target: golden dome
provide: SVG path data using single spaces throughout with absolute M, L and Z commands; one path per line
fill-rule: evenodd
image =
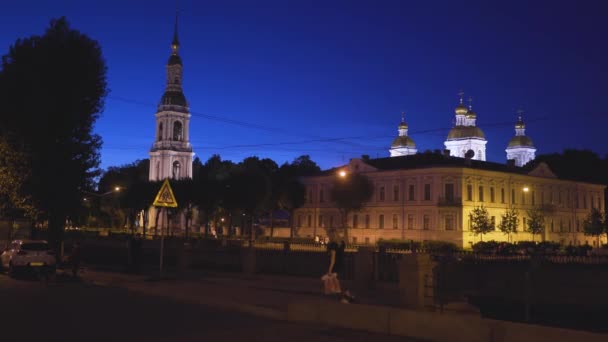
M 514 136 L 509 142 L 508 147 L 534 147 L 532 140 L 529 137 L 521 135 L 523 136 Z
M 478 127 L 474 126 L 456 126 L 450 130 L 447 140 L 457 140 L 470 138 L 474 138 L 485 139 L 485 135 L 482 130 Z
M 476 113 L 471 109 L 467 111 L 466 116 L 468 118 L 476 118 Z
M 524 129 L 525 127 L 525 125 L 523 121 L 520 117 L 516 123 L 515 126 L 516 129 Z
M 396 137 L 391 145 L 391 148 L 406 147 L 410 147 L 415 148 L 416 146 L 414 142 L 410 137 L 406 136 L 399 136 L 397 137 Z
M 455 108 L 455 111 L 456 115 L 466 115 L 467 111 L 467 109 L 465 105 L 461 103 Z
M 408 129 L 408 127 L 407 123 L 406 123 L 403 121 L 399 124 L 398 129 Z

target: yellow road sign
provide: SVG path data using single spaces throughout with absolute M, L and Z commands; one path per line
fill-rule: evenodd
M 153 206 L 165 207 L 169 207 L 174 208 L 178 207 L 177 201 L 174 195 L 169 182 L 168 177 L 163 183 L 153 203 Z

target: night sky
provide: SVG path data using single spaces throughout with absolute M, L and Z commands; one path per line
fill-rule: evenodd
M 541 154 L 561 151 L 565 148 L 589 148 L 604 156 L 608 151 L 606 142 L 608 78 L 608 1 L 393 1 L 281 0 L 206 1 L 180 0 L 179 32 L 184 70 L 184 89 L 192 114 L 190 138 L 197 156 L 206 161 L 213 153 L 237 162 L 251 155 L 271 158 L 280 164 L 307 153 L 325 169 L 365 154 L 375 157 L 386 157 L 403 111 L 419 151 L 441 149 L 452 123 L 460 89 L 473 98 L 473 108 L 478 114 L 477 125 L 486 133 L 488 161 L 505 162 L 505 147 L 513 135 L 517 109 L 523 109 L 528 133 Z M 42 33 L 51 18 L 65 15 L 73 27 L 100 41 L 107 62 L 110 93 L 96 130 L 103 138 L 102 167 L 115 166 L 146 158 L 154 139 L 155 111 L 165 86 L 165 65 L 169 56 L 175 13 L 175 1 L 94 0 L 50 1 L 5 1 L 0 12 L 0 51 L 3 55 L 17 38 Z

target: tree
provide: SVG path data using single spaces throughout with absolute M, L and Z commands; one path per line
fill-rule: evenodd
M 499 230 L 508 236 L 509 241 L 510 241 L 512 233 L 516 232 L 517 228 L 519 222 L 518 213 L 514 208 L 511 208 L 506 210 L 502 216 L 501 221 L 498 226 Z
M 526 212 L 528 217 L 526 230 L 531 233 L 533 237 L 534 242 L 534 236 L 543 232 L 544 228 L 544 215 L 543 210 L 537 207 L 534 207 Z
M 339 210 L 341 215 L 342 227 L 344 231 L 344 237 L 348 242 L 348 235 L 347 218 L 349 213 L 359 211 L 362 207 L 364 203 L 370 200 L 373 194 L 374 188 L 373 184 L 366 175 L 358 173 L 349 173 L 351 174 L 336 175 L 333 181 L 332 187 L 330 191 L 331 197 L 336 206 Z
M 607 231 L 605 221 L 604 214 L 600 210 L 596 208 L 592 208 L 588 214 L 584 222 L 583 226 L 584 234 L 595 237 L 599 240 L 599 238 L 603 233 Z
M 483 242 L 483 235 L 495 229 L 491 222 L 489 216 L 488 212 L 486 208 L 482 206 L 479 207 L 475 207 L 469 215 L 469 217 L 471 224 L 471 231 L 476 235 L 481 235 L 481 239 Z
M 94 179 L 99 172 L 101 137 L 92 132 L 95 121 L 99 118 L 107 92 L 106 85 L 106 65 L 98 42 L 71 28 L 65 18 L 52 20 L 44 35 L 17 40 L 7 55 L 3 56 L 0 77 L 0 126 L 4 127 L 3 136 L 8 132 L 15 138 L 10 147 L 23 154 L 31 173 L 20 185 L 20 195 L 30 201 L 42 219 L 48 219 L 50 242 L 57 250 L 62 239 L 66 217 L 82 205 L 82 190 L 92 189 Z

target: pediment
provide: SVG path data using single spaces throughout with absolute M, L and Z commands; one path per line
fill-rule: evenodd
M 558 178 L 549 167 L 545 162 L 541 162 L 533 169 L 528 173 L 528 175 L 537 177 L 550 178 Z

